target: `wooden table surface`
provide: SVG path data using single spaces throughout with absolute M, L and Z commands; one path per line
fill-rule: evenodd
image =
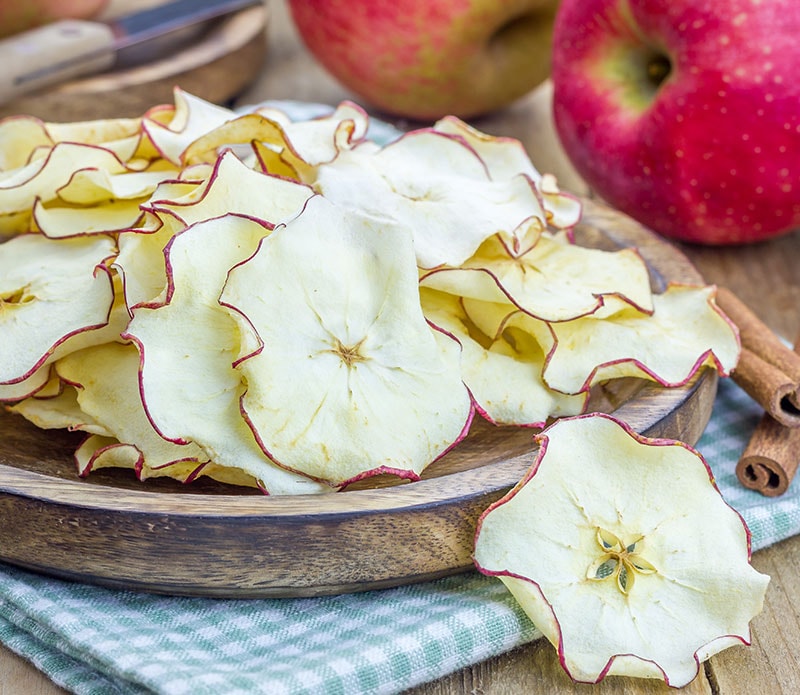
M 800 597 L 800 537 L 791 538 L 754 555 L 753 565 L 772 577 L 764 610 L 753 622 L 753 645 L 730 648 L 706 663 L 697 678 L 681 691 L 692 694 L 753 695 L 800 694 L 800 687 Z M 800 232 L 755 246 L 736 248 L 681 247 L 709 283 L 725 283 L 756 311 L 768 325 L 786 337 L 794 338 L 800 328 L 800 276 L 795 272 L 800 254 Z M 589 693 L 639 695 L 674 691 L 662 683 L 611 676 L 596 686 L 573 684 L 562 671 L 552 647 L 544 639 L 412 690 L 413 695 L 498 694 L 560 695 Z M 260 76 L 239 99 L 240 104 L 259 102 L 265 99 L 297 99 L 335 104 L 345 98 L 358 99 L 337 85 L 311 58 L 298 39 L 288 19 L 283 0 L 270 0 L 272 13 L 267 57 Z M 548 83 L 502 112 L 474 122 L 476 126 L 492 134 L 515 136 L 525 144 L 539 170 L 555 173 L 562 187 L 584 195 L 589 193 L 559 147 L 549 114 L 550 90 Z M 50 695 L 63 692 L 27 662 L 0 646 L 0 695 Z

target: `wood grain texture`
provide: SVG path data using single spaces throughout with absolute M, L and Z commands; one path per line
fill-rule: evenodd
M 165 58 L 138 66 L 74 80 L 59 86 L 22 97 L 0 106 L 0 117 L 21 114 L 33 115 L 48 121 L 76 121 L 103 118 L 137 117 L 156 104 L 173 104 L 173 88 L 177 85 L 194 95 L 216 103 L 228 102 L 250 84 L 261 69 L 266 51 L 266 29 L 268 22 L 268 5 L 248 9 L 218 21 L 201 39 Z
M 164 479 L 141 484 L 127 471 L 97 471 L 84 480 L 76 478 L 71 458 L 78 439 L 68 432 L 39 430 L 17 416 L 6 413 L 0 416 L 0 559 L 38 571 L 109 586 L 179 594 L 234 597 L 319 595 L 392 586 L 430 579 L 471 569 L 475 525 L 479 514 L 521 479 L 534 457 L 531 429 L 494 426 L 477 417 L 467 439 L 430 467 L 420 482 L 398 484 L 397 479 L 377 477 L 364 487 L 335 494 L 267 497 L 217 485 L 180 485 Z M 716 373 L 705 370 L 683 388 L 665 389 L 644 380 L 620 380 L 596 391 L 591 408 L 613 412 L 640 433 L 696 443 L 709 417 L 716 389 Z M 669 279 L 695 283 L 700 278 L 685 257 L 642 227 L 610 209 L 587 201 L 583 221 L 576 231 L 577 239 L 592 246 L 635 246 L 649 263 L 654 288 L 661 289 Z

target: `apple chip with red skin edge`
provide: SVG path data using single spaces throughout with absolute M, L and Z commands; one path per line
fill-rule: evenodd
M 281 155 L 287 163 L 295 167 L 302 181 L 310 182 L 314 167 L 333 160 L 342 151 L 351 149 L 356 145 L 364 142 L 369 125 L 369 117 L 363 108 L 350 101 L 342 101 L 332 113 L 315 118 L 293 121 L 278 109 L 266 108 L 257 109 L 257 113 L 267 116 L 280 124 L 286 141 Z
M 176 180 L 181 172 L 172 166 L 158 163 L 144 170 L 138 171 L 129 171 L 113 174 L 105 170 L 97 169 L 83 169 L 76 172 L 64 186 L 57 191 L 58 198 L 65 203 L 76 205 L 87 206 L 118 200 L 125 200 L 145 198 L 153 194 L 161 183 L 167 180 Z
M 111 436 L 110 431 L 82 410 L 78 402 L 77 392 L 74 386 L 70 384 L 63 385 L 58 394 L 52 396 L 44 397 L 37 395 L 25 399 L 9 407 L 9 411 L 20 414 L 38 427 L 44 429 L 67 429 L 75 431 L 82 431 L 103 436 Z
M 421 311 L 411 231 L 335 205 L 321 196 L 313 197 L 300 215 L 265 238 L 254 256 L 231 271 L 220 300 L 257 335 L 262 348 L 243 356 L 237 364 L 248 386 L 241 400 L 242 412 L 264 450 L 281 465 L 339 486 L 381 472 L 412 479 L 465 436 L 473 413 L 471 398 L 460 377 L 457 341 L 429 327 Z M 252 289 L 267 282 L 266 290 L 256 294 Z
M 72 353 L 56 362 L 55 369 L 61 379 L 75 387 L 78 404 L 87 417 L 120 442 L 133 445 L 141 453 L 143 464 L 154 470 L 161 470 L 168 476 L 171 464 L 191 462 L 193 469 L 210 459 L 203 450 L 192 444 L 180 445 L 163 439 L 152 426 L 146 415 L 139 396 L 138 372 L 139 368 L 139 355 L 134 345 L 119 343 L 108 343 Z
M 43 364 L 23 380 L 7 384 L 0 384 L 0 402 L 15 402 L 35 395 L 47 386 L 50 381 L 50 364 Z
M 160 156 L 176 165 L 183 165 L 182 156 L 185 149 L 197 139 L 225 123 L 236 118 L 237 114 L 232 110 L 216 105 L 186 92 L 176 87 L 173 91 L 175 107 L 171 112 L 157 112 L 145 116 L 142 123 L 143 130 L 158 152 Z M 166 124 L 152 116 L 168 116 Z
M 232 213 L 259 220 L 268 228 L 297 215 L 314 191 L 305 185 L 271 176 L 249 168 L 231 151 L 224 153 L 216 163 L 207 180 L 199 184 L 182 184 L 173 182 L 161 185 L 149 203 L 144 206 L 153 216 L 153 223 L 160 223 L 153 229 L 132 229 L 119 235 L 120 252 L 114 264 L 122 270 L 125 280 L 125 295 L 130 308 L 156 300 L 167 287 L 167 274 L 164 261 L 164 249 L 171 238 L 190 224 Z
M 142 218 L 144 214 L 140 208 L 140 200 L 121 200 L 94 206 L 90 208 L 82 208 L 54 205 L 47 205 L 38 200 L 32 210 L 33 227 L 49 238 L 59 239 L 94 234 L 112 234 L 135 226 Z
M 445 264 L 456 266 L 467 260 L 487 238 L 500 233 L 512 243 L 521 234 L 526 235 L 534 226 L 544 227 L 545 214 L 533 183 L 524 174 L 505 181 L 492 181 L 485 165 L 475 151 L 462 139 L 428 129 L 408 133 L 381 149 L 375 150 L 371 141 L 342 152 L 332 162 L 318 166 L 314 189 L 335 203 L 348 206 L 381 219 L 398 220 L 412 229 L 418 265 L 425 269 Z
M 485 241 L 472 257 L 459 266 L 448 266 L 421 273 L 420 285 L 468 298 L 502 304 L 510 302 L 523 311 L 544 321 L 566 321 L 589 314 L 601 314 L 607 297 L 615 297 L 646 312 L 652 311 L 652 294 L 647 266 L 635 248 L 609 251 L 583 247 L 555 240 L 545 233 L 531 247 L 515 252 L 496 235 Z M 615 312 L 620 304 L 612 301 L 611 305 Z
M 493 136 L 482 132 L 466 123 L 457 117 L 450 115 L 438 120 L 433 126 L 433 130 L 463 138 L 476 152 L 486 165 L 490 175 L 495 180 L 508 180 L 519 174 L 527 175 L 536 185 L 542 197 L 548 223 L 557 229 L 570 229 L 580 220 L 582 208 L 580 201 L 576 196 L 560 191 L 554 176 L 550 174 L 541 174 L 532 163 L 522 143 L 515 138 Z
M 364 139 L 368 126 L 368 118 L 365 111 L 351 102 L 343 102 L 330 114 L 317 118 L 292 122 L 282 111 L 264 108 L 229 121 L 200 137 L 187 147 L 183 154 L 183 162 L 215 161 L 221 148 L 244 144 L 259 143 L 262 147 L 256 147 L 255 154 L 264 154 L 263 147 L 270 149 L 283 164 L 276 173 L 287 174 L 301 181 L 310 181 L 313 177 L 314 168 L 319 164 L 333 160 L 341 150 L 348 149 Z
M 264 116 L 256 113 L 248 113 L 228 121 L 197 138 L 186 147 L 181 156 L 184 165 L 192 165 L 198 163 L 214 163 L 222 153 L 234 148 L 241 156 L 239 145 L 245 145 L 249 146 L 255 141 L 264 143 L 278 151 L 284 150 L 284 134 L 280 125 Z
M 36 160 L 21 168 L 0 174 L 0 214 L 6 214 L 29 211 L 37 200 L 50 201 L 57 197 L 58 190 L 67 184 L 75 172 L 84 169 L 102 169 L 110 173 L 122 173 L 128 171 L 124 163 L 112 152 L 99 146 L 65 142 L 57 144 L 48 153 L 46 157 Z
M 5 171 L 19 169 L 30 163 L 37 150 L 51 148 L 54 142 L 47 132 L 44 122 L 34 116 L 20 115 L 10 117 L 0 120 L 0 171 Z
M 137 153 L 142 135 L 140 119 L 114 119 L 74 122 L 46 122 L 34 116 L 19 115 L 9 117 L 0 121 L 0 170 L 16 169 L 44 156 L 55 144 L 66 141 L 75 143 L 100 145 L 113 152 L 125 162 Z
M 119 253 L 111 265 L 121 273 L 126 304 L 130 311 L 139 305 L 158 300 L 167 289 L 167 274 L 164 255 L 164 249 L 172 238 L 187 227 L 182 221 L 170 215 L 165 215 L 158 219 L 159 225 L 155 230 L 132 229 L 121 232 L 118 236 Z
M 684 385 L 703 365 L 713 366 L 724 377 L 736 366 L 740 352 L 738 333 L 728 318 L 713 303 L 715 287 L 670 284 L 665 292 L 653 295 L 654 309 L 652 314 L 643 314 L 632 308 L 623 309 L 613 315 L 602 318 L 589 316 L 566 322 L 550 324 L 545 328 L 533 322 L 526 324 L 548 352 L 543 374 L 545 381 L 551 388 L 567 393 L 578 393 L 601 381 L 628 376 L 648 378 L 668 387 Z
M 520 333 L 516 340 L 503 335 L 493 339 L 477 333 L 478 329 L 465 312 L 458 297 L 421 287 L 420 294 L 424 315 L 432 324 L 454 336 L 462 346 L 460 361 L 462 377 L 474 399 L 476 408 L 481 415 L 494 424 L 536 427 L 543 427 L 549 417 L 573 415 L 583 412 L 587 401 L 587 394 L 575 395 L 560 394 L 547 387 L 541 376 L 545 356 L 543 351 L 530 334 Z
M 239 402 L 244 386 L 241 373 L 232 366 L 241 349 L 240 325 L 218 301 L 230 268 L 253 254 L 262 238 L 270 233 L 269 225 L 242 217 L 229 215 L 196 223 L 174 237 L 165 250 L 169 289 L 163 302 L 136 308 L 124 336 L 135 341 L 142 357 L 139 376 L 141 397 L 150 422 L 163 437 L 175 442 L 194 442 L 218 466 L 243 471 L 259 481 L 259 486 L 271 494 L 304 494 L 331 492 L 332 488 L 276 466 L 262 451 L 240 413 Z M 271 292 L 269 275 L 249 289 L 257 294 Z
M 66 183 L 55 191 L 56 196 L 45 201 L 37 198 L 33 207 L 33 225 L 42 233 L 52 238 L 62 238 L 84 234 L 117 232 L 137 225 L 146 213 L 140 207 L 164 179 L 178 176 L 179 172 L 175 168 L 155 165 L 147 170 L 112 173 L 103 169 L 78 169 Z
M 0 347 L 0 384 L 10 384 L 25 380 L 47 361 L 53 351 L 72 336 L 108 325 L 114 300 L 114 284 L 105 263 L 116 251 L 114 240 L 107 236 L 82 237 L 55 241 L 38 234 L 22 234 L 0 245 L 0 333 L 3 337 Z
M 120 468 L 133 470 L 139 478 L 142 465 L 142 455 L 136 447 L 130 444 L 123 444 L 111 436 L 92 434 L 84 439 L 75 451 L 73 456 L 79 477 L 87 477 L 91 471 L 103 468 Z
M 190 483 L 200 477 L 208 477 L 224 484 L 251 487 L 259 487 L 258 482 L 252 477 L 241 471 L 223 467 L 210 462 L 200 464 L 190 461 L 176 462 L 158 469 L 151 469 L 145 465 L 141 452 L 134 445 L 121 443 L 113 437 L 90 435 L 84 439 L 74 453 L 74 458 L 78 473 L 82 477 L 86 477 L 93 471 L 105 468 L 120 468 L 133 470 L 141 482 L 151 478 L 169 477 L 183 483 Z
M 750 566 L 750 535 L 741 517 L 723 499 L 703 458 L 686 444 L 670 440 L 644 438 L 608 415 L 594 414 L 559 420 L 534 438 L 540 445 L 536 460 L 520 483 L 482 514 L 477 525 L 474 560 L 481 573 L 500 578 L 535 624 L 557 649 L 562 666 L 577 681 L 594 683 L 611 674 L 664 679 L 670 685 L 678 688 L 694 680 L 701 662 L 728 646 L 750 642 L 749 621 L 761 611 L 769 578 Z
M 187 225 L 200 221 L 233 213 L 264 221 L 272 225 L 282 222 L 296 215 L 313 193 L 310 187 L 296 182 L 265 174 L 246 165 L 231 151 L 226 151 L 218 158 L 211 175 L 206 182 L 193 189 L 183 197 L 172 200 L 153 201 L 148 207 L 158 214 L 165 211 L 174 215 Z

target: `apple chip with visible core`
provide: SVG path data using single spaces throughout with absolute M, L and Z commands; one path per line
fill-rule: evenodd
M 169 289 L 164 302 L 134 309 L 132 319 L 124 336 L 137 342 L 141 356 L 140 380 L 142 400 L 150 421 L 164 438 L 177 442 L 191 442 L 200 447 L 217 465 L 243 471 L 259 481 L 260 487 L 273 495 L 326 492 L 332 489 L 274 465 L 259 447 L 239 410 L 239 400 L 244 389 L 241 373 L 232 367 L 242 347 L 238 323 L 218 301 L 230 268 L 252 255 L 263 237 L 270 233 L 267 226 L 246 218 L 229 215 L 195 224 L 174 237 L 166 249 Z M 267 275 L 253 287 L 261 294 L 271 292 L 271 279 Z
M 108 323 L 114 299 L 113 281 L 104 264 L 116 251 L 113 238 L 106 236 L 82 237 L 55 241 L 38 234 L 23 234 L 0 245 L 0 333 L 3 337 L 0 346 L 0 385 L 24 380 L 43 364 L 56 347 L 74 335 L 104 326 Z
M 702 457 L 687 445 L 675 441 L 643 438 L 610 416 L 595 414 L 559 420 L 535 438 L 541 444 L 536 460 L 520 483 L 479 517 L 473 559 L 481 572 L 502 580 L 534 623 L 557 649 L 562 666 L 574 680 L 595 683 L 608 674 L 661 678 L 674 688 L 686 685 L 696 677 L 700 662 L 727 647 L 750 642 L 749 621 L 761 611 L 769 578 L 750 566 L 750 536 L 742 518 L 723 500 Z
M 507 181 L 492 181 L 481 158 L 461 139 L 431 130 L 422 130 L 409 133 L 378 151 L 362 145 L 340 153 L 332 162 L 318 166 L 315 189 L 334 202 L 349 206 L 382 219 L 397 220 L 412 229 L 417 262 L 421 267 L 430 268 L 445 264 L 457 266 L 471 257 L 484 240 L 496 234 L 502 234 L 511 239 L 530 230 L 535 220 L 542 227 L 546 216 L 532 182 L 522 174 Z
M 234 309 L 258 336 L 262 347 L 236 363 L 248 383 L 240 407 L 263 449 L 280 464 L 337 485 L 384 471 L 412 479 L 465 435 L 473 413 L 470 396 L 460 377 L 457 341 L 430 328 L 422 314 L 410 231 L 337 206 L 316 195 L 300 215 L 265 238 L 254 256 L 231 271 L 220 301 Z M 256 294 L 252 288 L 266 285 L 265 290 Z

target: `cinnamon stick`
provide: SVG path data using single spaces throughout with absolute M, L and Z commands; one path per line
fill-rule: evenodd
M 736 467 L 736 476 L 744 486 L 757 491 L 767 496 L 778 496 L 784 493 L 793 479 L 800 464 L 800 427 L 786 425 L 776 419 L 767 410 L 760 420 L 745 450 Z M 800 336 L 794 346 L 793 354 L 800 356 Z M 745 373 L 752 370 L 745 365 Z
M 783 343 L 777 335 L 746 305 L 727 288 L 719 287 L 716 296 L 717 304 L 739 329 L 742 351 L 738 365 L 731 374 L 732 379 L 760 405 L 772 418 L 785 427 L 800 427 L 800 354 Z
M 757 491 L 766 496 L 779 496 L 786 491 L 794 476 L 800 463 L 800 428 L 784 426 L 765 412 L 756 428 L 745 450 L 736 467 L 737 478 L 744 486 Z

